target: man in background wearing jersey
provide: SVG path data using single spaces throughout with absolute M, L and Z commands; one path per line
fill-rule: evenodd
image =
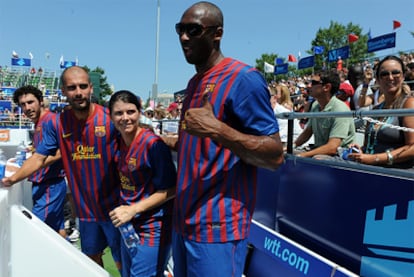
M 33 206 L 32 210 L 33 214 L 43 221 L 63 237 L 66 238 L 67 235 L 64 226 L 64 207 L 66 195 L 66 184 L 65 175 L 61 158 L 60 151 L 57 151 L 55 156 L 49 156 L 47 163 L 51 165 L 41 169 L 29 176 L 28 180 L 32 182 L 32 194 Z M 55 120 L 55 114 L 45 108 L 45 104 L 42 92 L 37 88 L 29 85 L 18 88 L 13 95 L 13 102 L 22 108 L 23 113 L 34 123 L 33 145 L 34 149 L 38 146 L 42 139 L 43 130 L 50 120 Z
M 194 65 L 197 73 L 188 83 L 183 104 L 177 148 L 178 162 L 178 177 L 173 219 L 174 228 L 173 241 L 174 276 L 241 276 L 245 260 L 247 245 L 247 238 L 255 203 L 257 166 L 275 169 L 283 162 L 283 150 L 278 131 L 278 126 L 270 104 L 270 96 L 266 82 L 260 72 L 250 66 L 233 59 L 224 57 L 220 49 L 220 44 L 223 34 L 223 16 L 221 10 L 214 4 L 207 2 L 199 2 L 187 9 L 175 27 L 187 62 Z M 170 137 L 165 141 L 173 147 L 174 143 Z
M 45 160 L 50 155 L 54 155 L 60 148 L 63 164 L 74 201 L 77 216 L 80 222 L 81 250 L 97 263 L 103 265 L 102 257 L 103 251 L 107 246 L 111 247 L 112 254 L 118 268 L 121 269 L 120 258 L 120 233 L 114 226 L 109 217 L 109 212 L 119 205 L 119 179 L 114 158 L 118 147 L 116 140 L 117 131 L 112 123 L 107 109 L 97 104 L 91 102 L 93 87 L 88 74 L 82 67 L 74 66 L 65 69 L 61 76 L 61 89 L 69 104 L 68 108 L 63 112 L 57 115 L 55 121 L 50 121 L 44 129 L 42 142 L 38 146 L 35 152 L 12 177 L 3 179 L 4 185 L 10 185 L 23 179 L 44 166 Z

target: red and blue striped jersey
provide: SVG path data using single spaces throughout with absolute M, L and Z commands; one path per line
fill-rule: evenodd
M 42 144 L 41 142 L 36 151 L 43 155 L 53 155 L 59 147 L 62 155 L 62 160 L 75 205 L 78 217 L 82 220 L 87 221 L 103 221 L 110 220 L 109 216 L 109 212 L 119 204 L 119 177 L 117 170 L 115 157 L 118 150 L 117 138 L 118 134 L 110 119 L 109 112 L 106 108 L 94 103 L 94 112 L 85 120 L 80 120 L 76 118 L 72 110 L 69 109 L 58 115 L 54 124 L 49 124 L 44 131 Z
M 256 186 L 256 167 L 245 163 L 237 156 L 228 149 L 209 138 L 202 138 L 188 134 L 180 128 L 178 150 L 178 173 L 177 190 L 174 207 L 173 228 L 180 234 L 191 240 L 202 242 L 223 242 L 242 239 L 247 237 L 255 204 Z M 204 93 L 209 93 L 208 98 L 213 107 L 213 112 L 217 118 L 233 128 L 243 133 L 255 135 L 270 135 L 278 132 L 278 125 L 270 104 L 270 96 L 266 82 L 261 74 L 252 67 L 230 58 L 225 59 L 205 73 L 195 75 L 188 84 L 182 110 L 181 121 L 187 109 L 202 106 Z
M 168 146 L 164 143 L 162 139 L 146 129 L 141 130 L 129 147 L 121 140 L 120 145 L 120 155 L 118 167 L 121 183 L 121 200 L 122 204 L 130 205 L 147 198 L 157 191 L 175 187 L 176 177 L 176 169 L 172 159 L 171 152 Z M 171 232 L 172 216 L 172 207 L 173 201 L 171 200 L 149 211 L 140 214 L 134 218 L 133 223 L 135 228 L 139 234 L 141 239 L 141 243 L 150 246 L 158 245 L 162 235 L 167 231 Z
M 49 166 L 40 169 L 31 175 L 28 179 L 29 181 L 37 183 L 46 182 L 49 180 L 59 177 L 64 177 L 65 175 L 63 168 L 62 160 L 58 160 Z M 33 145 L 35 149 L 39 144 L 42 140 L 42 136 L 43 130 L 49 121 L 56 121 L 56 114 L 47 110 L 39 119 L 35 126 L 33 137 Z

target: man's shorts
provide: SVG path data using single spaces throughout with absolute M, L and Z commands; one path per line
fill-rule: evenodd
M 187 239 L 173 231 L 173 246 L 174 276 L 200 277 L 215 276 L 242 276 L 247 252 L 247 240 L 240 240 L 221 243 L 202 243 L 190 240 Z
M 79 225 L 80 230 L 81 248 L 83 253 L 90 256 L 95 255 L 102 253 L 108 245 L 111 249 L 112 255 L 115 262 L 121 262 L 120 245 L 120 233 L 118 229 L 113 225 L 111 221 L 89 222 L 80 220 Z
M 64 178 L 58 178 L 40 183 L 33 183 L 32 188 L 32 194 L 33 204 L 32 213 L 56 231 L 59 231 L 60 229 L 64 229 L 64 208 L 66 193 L 66 182 Z

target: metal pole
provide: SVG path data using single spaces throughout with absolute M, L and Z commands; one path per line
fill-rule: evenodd
M 160 18 L 160 0 L 157 0 L 157 14 L 156 33 L 156 44 L 155 63 L 155 78 L 154 83 L 152 89 L 152 97 L 154 100 L 154 105 L 158 96 L 158 74 L 159 54 L 159 38 Z

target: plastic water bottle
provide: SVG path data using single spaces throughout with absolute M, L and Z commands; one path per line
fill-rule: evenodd
M 7 159 L 4 153 L 3 149 L 0 149 L 0 181 L 5 177 L 6 169 Z
M 343 156 L 344 150 L 345 149 L 339 146 L 337 149 L 337 154 L 341 159 Z
M 119 227 L 121 234 L 127 248 L 131 248 L 135 247 L 139 245 L 139 237 L 134 228 L 131 222 L 127 222 Z
M 17 147 L 17 150 L 15 158 L 16 158 L 16 163 L 21 167 L 26 159 L 27 150 L 25 145 L 23 140 Z

